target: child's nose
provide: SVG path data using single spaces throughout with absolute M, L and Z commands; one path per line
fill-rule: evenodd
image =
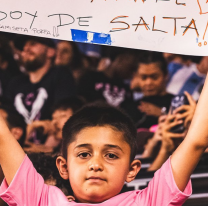
M 103 165 L 101 161 L 102 160 L 97 159 L 99 158 L 95 158 L 90 162 L 89 167 L 89 171 L 103 171 Z

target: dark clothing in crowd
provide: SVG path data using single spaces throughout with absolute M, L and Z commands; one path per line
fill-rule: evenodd
M 24 118 L 26 123 L 28 124 L 35 120 L 40 120 L 51 119 L 51 107 L 56 103 L 61 100 L 75 95 L 75 87 L 74 80 L 70 72 L 64 68 L 51 68 L 39 82 L 34 84 L 30 82 L 28 75 L 23 74 L 13 79 L 10 83 L 8 87 L 6 95 L 9 101 L 13 104 L 16 109 Z
M 161 107 L 166 107 L 168 112 L 171 102 L 171 101 L 174 96 L 174 95 L 168 93 L 162 96 L 155 95 L 157 96 L 150 96 L 144 97 L 141 99 L 135 102 L 127 102 L 127 101 L 122 104 L 121 107 L 128 113 L 135 123 L 138 129 L 139 128 L 149 128 L 153 125 L 158 124 L 158 117 L 154 116 L 150 116 L 143 113 L 138 109 L 138 107 L 140 104 L 140 102 L 147 102 L 153 104 L 158 107 L 163 108 Z
M 31 83 L 28 75 L 23 74 L 13 79 L 10 83 L 8 87 L 6 95 L 9 100 L 13 103 L 17 111 L 24 116 L 26 122 L 29 123 L 34 120 L 42 120 L 51 118 L 51 106 L 62 99 L 75 95 L 75 88 L 74 81 L 72 75 L 69 71 L 64 68 L 51 68 L 45 75 L 38 83 Z
M 125 100 L 131 100 L 132 98 L 132 94 L 128 86 L 123 83 L 122 80 L 118 79 L 111 79 L 107 77 L 104 73 L 100 72 L 91 71 L 86 73 L 81 77 L 81 78 L 78 85 L 78 94 L 85 98 L 87 102 L 92 102 L 96 101 L 103 100 L 109 104 L 110 105 L 114 106 L 118 106 Z
M 3 99 L 5 98 L 5 94 L 7 87 L 9 84 L 10 80 L 16 76 L 20 75 L 21 73 L 21 72 L 17 70 L 18 71 L 13 71 L 10 69 L 8 69 L 4 70 L 0 69 L 0 98 Z
M 2 97 L 4 95 L 7 84 L 10 79 L 10 76 L 7 71 L 1 70 L 0 68 L 0 97 Z

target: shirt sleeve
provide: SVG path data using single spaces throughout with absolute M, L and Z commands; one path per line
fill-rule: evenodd
M 48 186 L 44 184 L 44 181 L 42 177 L 34 168 L 32 163 L 26 155 L 14 178 L 9 186 L 8 185 L 5 179 L 3 181 L 0 188 L 0 196 L 8 205 L 15 206 L 46 206 L 47 204 L 48 198 Z
M 152 206 L 158 205 L 177 206 L 181 206 L 188 198 L 192 193 L 192 187 L 190 179 L 184 191 L 180 191 L 177 186 L 174 179 L 171 166 L 170 159 L 170 157 L 157 172 L 156 170 L 154 177 L 149 183 L 147 188 L 142 191 L 141 196 L 145 197 L 145 198 L 148 203 L 147 205 Z

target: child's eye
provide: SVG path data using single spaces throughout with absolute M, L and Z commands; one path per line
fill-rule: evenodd
M 78 154 L 78 158 L 79 157 L 83 159 L 87 158 L 91 155 L 89 153 L 85 152 Z
M 119 157 L 114 154 L 110 153 L 109 153 L 105 156 L 109 159 L 117 159 Z

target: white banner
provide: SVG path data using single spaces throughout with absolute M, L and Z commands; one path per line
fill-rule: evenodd
M 208 0 L 1 0 L 0 15 L 0 31 L 8 32 L 52 38 L 107 45 L 158 51 L 183 54 L 208 56 Z

